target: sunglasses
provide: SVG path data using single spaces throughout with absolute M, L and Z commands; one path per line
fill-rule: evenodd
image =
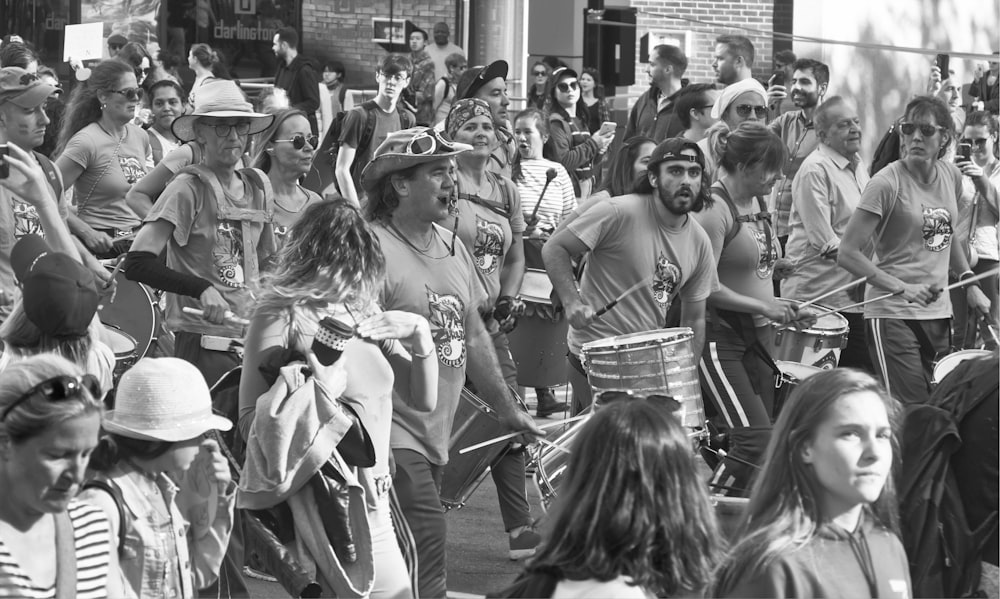
M 250 129 L 250 122 L 240 122 L 235 124 L 222 124 L 214 125 L 213 128 L 217 136 L 221 138 L 228 137 L 235 128 L 236 133 L 241 136 L 248 134 Z
M 108 46 L 110 50 L 119 50 L 123 48 L 123 45 L 113 44 L 109 44 Z
M 960 144 L 967 144 L 978 148 L 981 150 L 986 148 L 990 138 L 982 138 L 974 139 L 968 138 L 964 138 L 960 140 Z
M 567 81 L 559 82 L 556 86 L 558 90 L 564 93 L 567 93 L 571 90 L 575 90 L 579 89 L 579 84 L 577 80 Z
M 744 104 L 736 105 L 736 112 L 738 116 L 745 118 L 749 116 L 753 112 L 757 118 L 762 119 L 766 118 L 768 110 L 766 106 L 759 106 Z
M 911 136 L 918 128 L 924 138 L 932 136 L 939 131 L 944 132 L 946 128 L 928 124 L 919 124 L 908 122 L 900 123 L 900 130 L 903 135 Z
M 140 75 L 144 76 L 148 76 L 151 70 L 151 67 L 147 67 L 143 68 L 136 68 L 135 71 L 137 77 L 141 76 Z
M 294 149 L 299 150 L 303 149 L 307 143 L 314 149 L 317 147 L 319 141 L 318 136 L 314 135 L 305 136 L 301 134 L 297 134 L 290 139 L 280 140 L 273 140 L 274 143 L 284 142 L 288 142 L 292 143 Z
M 102 395 L 100 384 L 97 378 L 89 373 L 81 376 L 73 376 L 63 375 L 46 380 L 33 387 L 9 405 L 0 416 L 0 421 L 5 420 L 12 410 L 33 398 L 40 395 L 51 401 L 60 401 L 81 396 L 82 391 L 87 391 L 94 399 L 100 399 Z
M 135 101 L 140 100 L 144 97 L 144 92 L 142 88 L 136 87 L 134 88 L 128 88 L 120 90 L 111 90 L 111 92 L 122 95 L 126 100 L 131 101 Z
M 429 155 L 437 153 L 439 149 L 448 152 L 456 150 L 454 144 L 440 136 L 436 130 L 429 129 L 414 136 L 406 146 L 406 153 L 413 155 Z
M 544 76 L 547 74 L 546 71 L 542 70 L 540 71 L 534 71 L 531 73 L 535 76 Z

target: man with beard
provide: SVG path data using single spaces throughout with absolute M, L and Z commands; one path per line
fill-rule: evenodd
M 630 112 L 623 140 L 638 135 L 649 137 L 658 143 L 668 138 L 680 135 L 685 128 L 674 114 L 675 103 L 682 90 L 681 79 L 688 65 L 688 59 L 678 47 L 664 44 L 653 48 L 650 54 L 647 72 L 651 88 L 640 96 Z
M 726 86 L 752 77 L 752 67 L 755 56 L 755 50 L 752 42 L 747 37 L 736 35 L 721 35 L 715 41 L 715 53 L 712 63 L 718 82 Z
M 671 303 L 677 296 L 682 299 L 680 325 L 694 330 L 693 349 L 699 356 L 704 342 L 705 300 L 719 287 L 710 240 L 704 230 L 688 213 L 702 209 L 708 192 L 703 153 L 693 141 L 672 137 L 655 147 L 647 167 L 647 175 L 634 194 L 616 197 L 596 205 L 551 237 L 542 253 L 548 275 L 565 308 L 570 324 L 568 339 L 571 383 L 574 389 L 574 413 L 590 405 L 590 390 L 580 358 L 582 344 L 612 336 L 662 328 Z M 597 318 L 596 312 L 629 287 L 642 281 L 649 281 L 644 287 L 622 299 L 613 309 Z M 579 289 L 573 275 L 571 259 L 590 252 Z
M 796 61 L 793 65 L 793 74 L 791 82 L 791 99 L 798 109 L 782 114 L 769 124 L 771 131 L 780 137 L 788 150 L 789 159 L 785 163 L 783 170 L 784 180 L 775 193 L 776 200 L 773 204 L 777 216 L 775 227 L 777 236 L 784 250 L 789 233 L 789 215 L 792 204 L 792 182 L 803 160 L 816 149 L 818 142 L 813 123 L 813 115 L 826 92 L 829 79 L 829 68 L 825 63 L 805 58 Z M 785 86 L 772 86 L 768 93 L 772 103 L 779 103 L 785 96 Z
M 275 78 L 275 86 L 286 91 L 292 108 L 302 110 L 309 121 L 313 135 L 318 135 L 318 125 L 315 114 L 320 109 L 319 87 L 320 78 L 315 63 L 310 59 L 299 55 L 297 47 L 299 39 L 298 33 L 290 27 L 283 27 L 275 34 L 272 48 L 279 62 Z

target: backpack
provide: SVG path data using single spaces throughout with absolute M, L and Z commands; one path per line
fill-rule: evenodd
M 503 201 L 503 207 L 502 209 L 477 195 L 459 192 L 457 197 L 471 202 L 488 209 L 508 220 L 510 219 L 513 213 L 511 190 L 502 176 L 492 171 L 486 170 L 486 176 L 496 185 L 500 188 Z
M 873 177 L 876 173 L 889 164 L 900 159 L 900 148 L 899 125 L 901 118 L 894 122 L 880 140 L 875 150 L 870 164 L 869 175 Z
M 97 489 L 103 491 L 111 496 L 115 504 L 119 519 L 118 534 L 117 553 L 120 557 L 123 554 L 127 532 L 131 524 L 131 520 L 127 515 L 123 506 L 124 502 L 121 490 L 117 484 L 103 478 L 95 478 L 84 483 L 82 489 Z

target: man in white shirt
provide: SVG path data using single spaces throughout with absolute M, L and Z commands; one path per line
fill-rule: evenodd
M 443 22 L 439 22 L 434 25 L 432 33 L 433 33 L 434 43 L 427 46 L 426 51 L 431 57 L 435 66 L 435 82 L 448 75 L 448 70 L 444 60 L 452 53 L 461 53 L 464 57 L 465 53 L 462 48 L 454 44 L 449 41 L 450 33 L 449 25 Z

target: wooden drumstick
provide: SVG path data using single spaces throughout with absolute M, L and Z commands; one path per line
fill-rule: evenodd
M 224 315 L 224 319 L 228 322 L 244 326 L 249 325 L 250 321 L 238 316 L 231 311 L 227 310 Z M 181 311 L 195 316 L 204 317 L 204 310 L 191 307 L 184 307 Z
M 616 306 L 624 298 L 641 288 L 652 280 L 653 276 L 651 275 L 627 289 L 617 297 L 601 308 L 595 313 L 594 318 L 598 318 Z
M 531 431 L 521 431 L 506 434 L 460 449 L 458 453 L 461 455 L 487 446 L 512 439 L 521 435 L 529 433 Z M 538 426 L 542 429 L 549 428 L 581 420 L 589 417 L 590 413 L 583 414 L 567 419 L 544 424 Z
M 802 303 L 796 307 L 799 309 L 810 306 L 824 299 L 842 291 L 844 291 L 866 281 L 867 277 L 862 277 L 858 279 L 836 288 L 812 299 Z

